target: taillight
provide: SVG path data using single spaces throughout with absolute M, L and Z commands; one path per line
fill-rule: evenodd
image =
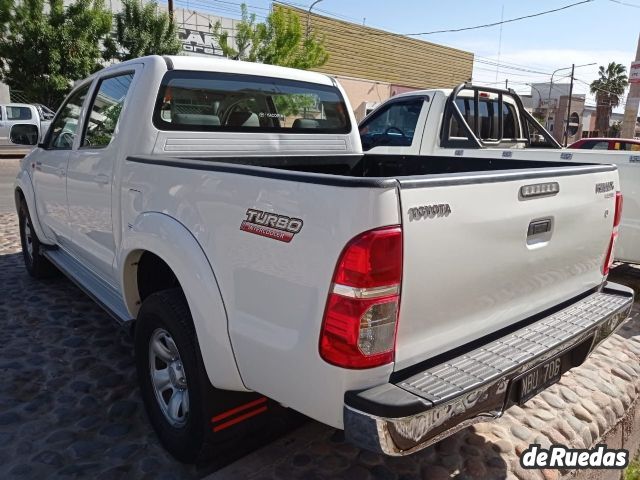
M 394 354 L 402 272 L 402 231 L 399 226 L 381 228 L 365 232 L 349 242 L 342 252 L 338 260 L 326 306 L 320 338 L 320 355 L 326 361 L 337 366 L 356 369 L 373 367 L 389 363 L 394 360 Z
M 618 229 L 621 219 L 623 200 L 624 199 L 620 191 L 616 192 L 615 205 L 612 234 L 608 246 L 602 268 L 603 275 L 608 275 L 611 266 L 612 266 L 614 259 L 615 244 L 618 236 Z

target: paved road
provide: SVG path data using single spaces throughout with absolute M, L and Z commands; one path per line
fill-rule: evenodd
M 0 213 L 15 212 L 15 206 L 13 194 L 13 183 L 19 168 L 20 159 L 6 159 L 0 158 Z

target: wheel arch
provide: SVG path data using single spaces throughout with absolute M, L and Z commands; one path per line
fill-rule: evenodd
M 218 388 L 230 390 L 247 390 L 242 381 L 236 363 L 228 330 L 228 322 L 226 310 L 214 271 L 201 246 L 186 227 L 171 216 L 157 212 L 148 212 L 139 215 L 134 223 L 130 225 L 123 237 L 123 244 L 118 260 L 118 270 L 121 276 L 122 293 L 129 313 L 135 319 L 145 294 L 139 283 L 141 264 L 144 268 L 145 258 L 155 258 L 167 266 L 185 295 L 192 317 L 205 369 L 212 385 Z
M 14 199 L 16 206 L 16 211 L 18 211 L 23 201 L 26 205 L 31 218 L 31 222 L 40 243 L 49 245 L 53 245 L 53 242 L 47 238 L 41 225 L 36 206 L 35 194 L 30 176 L 25 170 L 21 170 L 18 175 L 15 181 L 14 192 Z

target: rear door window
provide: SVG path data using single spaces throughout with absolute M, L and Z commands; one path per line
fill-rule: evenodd
M 32 114 L 31 109 L 27 107 L 17 106 L 6 106 L 7 120 L 13 121 L 20 120 L 32 120 Z
M 94 148 L 103 148 L 109 145 L 114 135 L 117 124 L 123 107 L 126 96 L 132 82 L 134 73 L 126 73 L 126 74 L 109 77 L 101 80 L 94 96 L 88 120 L 86 122 L 85 132 L 81 147 Z
M 221 131 L 249 131 L 291 133 L 348 133 L 351 129 L 346 104 L 337 87 L 278 78 L 209 72 L 171 71 L 166 74 L 160 88 L 153 119 L 155 126 L 162 130 Z
M 377 146 L 411 146 L 412 144 L 419 116 L 424 102 L 422 97 L 401 101 L 397 101 L 390 104 L 371 114 L 371 116 L 364 120 L 359 129 L 363 149 L 368 150 Z

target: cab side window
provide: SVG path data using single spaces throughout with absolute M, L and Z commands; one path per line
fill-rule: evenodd
M 128 73 L 112 77 L 101 80 L 94 96 L 89 116 L 86 122 L 86 127 L 82 143 L 82 147 L 95 148 L 103 148 L 108 146 L 113 138 L 126 96 L 129 90 L 134 74 Z
M 394 102 L 378 111 L 373 113 L 360 127 L 360 135 L 363 149 L 368 150 L 377 146 L 411 146 L 413 139 L 420 112 L 424 102 L 423 98 L 416 98 L 405 101 Z
M 49 137 L 47 143 L 47 149 L 71 149 L 73 144 L 83 103 L 91 84 L 86 84 L 73 93 L 66 103 L 62 106 L 58 114 L 52 123 L 49 129 Z
M 15 106 L 6 106 L 7 116 L 7 120 L 28 120 L 32 119 L 31 109 L 27 107 Z

